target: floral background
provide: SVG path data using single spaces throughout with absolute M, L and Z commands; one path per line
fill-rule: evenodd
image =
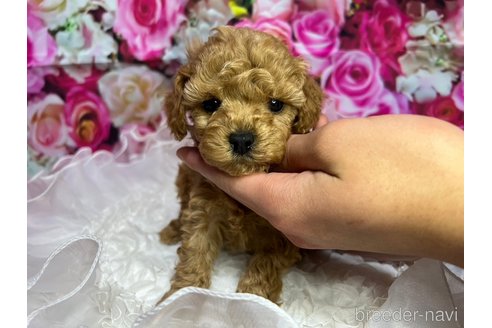
M 212 28 L 222 25 L 232 25 L 252 28 L 272 34 L 283 40 L 294 55 L 303 57 L 311 66 L 311 74 L 316 77 L 327 96 L 323 111 L 331 120 L 375 115 L 409 113 L 437 117 L 464 128 L 464 0 L 331 0 L 200 0 L 27 0 L 28 27 L 27 32 L 27 110 L 28 176 L 51 168 L 61 157 L 73 154 L 83 147 L 98 151 L 120 152 L 124 148 L 123 160 L 130 160 L 143 151 L 147 135 L 166 131 L 166 119 L 162 109 L 166 92 L 171 88 L 173 74 L 186 60 L 185 45 L 193 40 L 206 41 Z

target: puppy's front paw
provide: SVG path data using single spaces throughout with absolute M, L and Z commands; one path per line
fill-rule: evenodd
M 248 279 L 242 279 L 239 283 L 237 288 L 237 292 L 242 293 L 248 293 L 257 295 L 266 298 L 280 306 L 281 305 L 280 296 L 282 289 L 282 285 L 278 283 L 271 285 L 264 281 L 259 281 L 253 282 Z
M 179 219 L 174 219 L 174 220 L 170 222 L 168 226 L 163 229 L 159 234 L 161 243 L 163 243 L 167 245 L 171 245 L 176 244 L 181 241 L 181 224 Z

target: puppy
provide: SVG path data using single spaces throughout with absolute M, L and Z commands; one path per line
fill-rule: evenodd
M 264 33 L 244 28 L 219 27 L 205 44 L 189 51 L 189 62 L 180 68 L 175 80 L 174 90 L 166 99 L 166 112 L 170 129 L 176 139 L 181 140 L 190 132 L 205 162 L 233 176 L 238 176 L 267 171 L 271 165 L 280 163 L 284 157 L 287 141 L 291 133 L 308 133 L 318 121 L 324 94 L 318 85 L 307 73 L 307 66 L 301 59 L 293 57 L 283 43 L 274 37 Z M 282 287 L 282 274 L 301 259 L 300 250 L 269 224 L 266 220 L 233 199 L 195 172 L 181 164 L 176 182 L 181 203 L 181 210 L 178 217 L 159 233 L 161 241 L 166 244 L 183 243 L 178 250 L 179 261 L 170 288 L 161 301 L 181 288 L 189 286 L 209 288 L 214 263 L 221 249 L 233 252 L 247 252 L 252 255 L 247 268 L 237 287 L 237 292 L 257 294 L 279 304 Z

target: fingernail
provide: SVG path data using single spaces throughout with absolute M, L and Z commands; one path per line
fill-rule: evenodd
M 179 159 L 184 160 L 184 155 L 185 149 L 183 148 L 181 148 L 177 150 L 176 154 Z

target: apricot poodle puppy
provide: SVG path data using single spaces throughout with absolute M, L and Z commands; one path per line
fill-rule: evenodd
M 264 33 L 244 28 L 219 27 L 205 44 L 189 50 L 189 62 L 180 68 L 175 80 L 174 91 L 166 98 L 166 110 L 169 126 L 176 139 L 181 140 L 189 133 L 195 142 L 204 160 L 209 164 L 233 176 L 238 176 L 267 171 L 271 165 L 280 163 L 284 157 L 287 141 L 291 133 L 307 133 L 314 127 L 319 117 L 323 96 L 318 84 L 307 74 L 307 65 L 299 58 L 293 57 L 283 43 L 274 37 Z M 189 286 L 209 288 L 214 263 L 221 249 L 233 252 L 246 252 L 252 255 L 248 266 L 237 287 L 237 292 L 257 294 L 279 304 L 283 273 L 301 259 L 300 250 L 274 228 L 264 219 L 230 197 L 201 176 L 181 164 L 176 182 L 181 203 L 181 210 L 178 218 L 172 221 L 160 234 L 161 242 L 168 244 L 183 242 L 178 251 L 179 260 L 170 288 L 161 301 L 179 289 Z

